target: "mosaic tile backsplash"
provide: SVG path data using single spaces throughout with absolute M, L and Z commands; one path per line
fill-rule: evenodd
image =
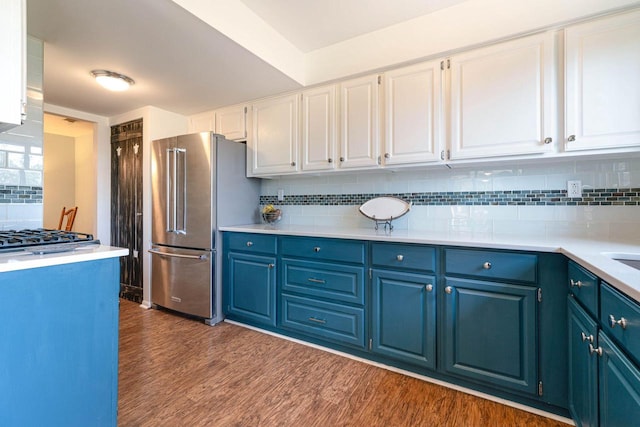
M 376 193 L 354 194 L 314 195 L 301 195 L 285 196 L 281 202 L 276 196 L 260 196 L 260 205 L 277 204 L 281 206 L 293 205 L 361 205 L 371 198 L 383 196 L 394 196 L 409 202 L 415 206 L 433 205 L 437 206 L 450 205 L 501 205 L 560 206 L 604 206 L 617 205 L 640 206 L 640 188 L 628 188 L 626 189 L 584 189 L 582 198 L 568 198 L 566 190 L 512 190 L 487 192 L 483 191 L 473 192 L 436 192 L 414 193 Z
M 412 203 L 411 212 L 394 222 L 395 229 L 427 231 L 431 230 L 476 233 L 516 233 L 540 236 L 591 237 L 640 241 L 640 159 L 632 157 L 624 159 L 587 159 L 554 161 L 543 164 L 529 164 L 487 167 L 479 166 L 445 170 L 416 170 L 351 172 L 343 174 L 301 175 L 262 180 L 260 205 L 274 204 L 283 210 L 282 224 L 339 227 L 372 227 L 372 222 L 359 213 L 358 207 L 371 198 L 383 195 L 392 195 Z M 581 180 L 583 189 L 582 198 L 567 198 L 567 180 Z M 283 201 L 277 199 L 278 190 L 284 190 Z

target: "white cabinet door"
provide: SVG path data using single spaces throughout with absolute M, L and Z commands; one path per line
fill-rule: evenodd
M 246 117 L 247 107 L 243 104 L 241 105 L 236 105 L 216 110 L 215 131 L 216 133 L 224 135 L 227 139 L 239 141 L 246 140 L 247 136 L 246 127 Z
M 26 9 L 24 0 L 0 0 L 0 122 L 0 133 L 21 124 L 26 115 L 26 22 L 25 17 Z
M 378 167 L 379 162 L 379 142 L 380 138 L 379 119 L 379 75 L 371 75 L 342 82 L 340 86 L 341 106 L 340 168 L 348 168 Z
M 206 112 L 200 113 L 193 115 L 189 117 L 188 127 L 189 133 L 194 133 L 214 131 L 215 127 L 215 111 L 208 111 Z
M 565 55 L 566 59 L 565 70 L 566 100 L 565 125 L 566 151 L 598 148 L 640 146 L 640 11 L 628 14 L 611 17 L 570 27 L 565 30 Z
M 254 103 L 251 108 L 252 114 L 252 130 L 247 146 L 248 163 L 251 167 L 251 175 L 262 176 L 275 175 L 294 172 L 298 171 L 298 114 L 299 94 L 294 94 L 264 100 Z
M 331 85 L 303 91 L 301 96 L 302 104 L 301 108 L 302 120 L 301 126 L 302 166 L 302 171 L 330 170 L 335 168 L 336 126 L 336 85 Z
M 450 159 L 457 159 L 505 156 L 540 153 L 553 151 L 557 132 L 557 79 L 554 71 L 555 52 L 554 33 L 548 32 L 467 52 L 451 58 L 450 71 L 450 125 Z
M 441 61 L 433 61 L 386 72 L 384 76 L 385 100 L 385 144 L 384 165 L 409 164 L 437 161 L 440 155 L 442 138 L 444 134 L 440 120 L 442 111 L 441 96 L 442 89 L 441 84 L 442 78 Z

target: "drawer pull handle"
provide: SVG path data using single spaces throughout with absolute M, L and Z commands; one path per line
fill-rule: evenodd
M 489 270 L 487 269 L 491 269 L 492 265 L 490 261 L 489 263 L 488 261 L 483 264 L 483 268 Z
M 404 258 L 404 256 L 400 254 L 396 256 L 397 261 L 398 261 L 402 262 Z
M 596 353 L 598 356 L 602 356 L 603 351 L 601 347 L 599 347 L 595 348 L 590 342 L 589 346 L 589 350 L 590 354 Z
M 427 292 L 431 292 L 433 289 L 433 285 L 431 284 L 427 284 L 426 286 L 426 290 Z
M 589 343 L 593 343 L 594 342 L 594 338 L 593 335 L 587 335 L 583 332 L 581 332 L 581 338 L 583 342 L 588 341 Z
M 615 328 L 616 325 L 620 325 L 621 329 L 626 329 L 627 325 L 627 320 L 623 317 L 622 317 L 618 320 L 615 319 L 614 315 L 610 315 L 609 317 L 611 328 Z
M 572 287 L 576 287 L 580 288 L 584 285 L 583 284 L 580 280 L 576 281 L 575 282 L 572 278 L 570 281 L 571 288 Z
M 322 249 L 319 247 L 315 247 L 314 246 L 313 251 L 317 253 L 318 252 Z
M 268 266 L 269 269 L 272 269 L 276 266 L 272 263 L 269 263 Z
M 321 324 L 326 324 L 326 320 L 320 319 L 313 317 L 309 317 L 308 319 L 309 321 Z
M 308 281 L 314 283 L 325 284 L 326 282 L 325 280 L 313 278 L 308 278 Z
M 453 289 L 451 286 L 447 286 L 446 288 L 445 286 L 445 293 L 450 294 L 452 293 Z
M 251 241 L 247 241 L 246 244 L 247 247 L 249 247 L 253 246 L 253 242 Z

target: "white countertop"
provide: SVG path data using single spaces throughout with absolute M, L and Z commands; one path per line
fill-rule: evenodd
M 129 249 L 100 245 L 91 245 L 82 246 L 72 251 L 39 255 L 32 254 L 28 252 L 0 252 L 0 272 L 5 272 L 36 268 L 103 259 L 128 255 Z
M 558 237 L 553 239 L 543 238 L 527 235 L 480 233 L 472 233 L 394 230 L 390 232 L 379 230 L 360 228 L 332 228 L 308 226 L 264 225 L 264 224 L 222 227 L 221 231 L 335 238 L 442 245 L 545 252 L 562 253 L 598 276 L 619 290 L 637 301 L 640 301 L 640 271 L 612 259 L 603 253 L 631 253 L 640 255 L 640 242 L 619 242 L 585 238 Z

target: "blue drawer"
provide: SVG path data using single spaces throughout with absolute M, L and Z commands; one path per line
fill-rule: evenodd
M 294 237 L 281 237 L 281 255 L 287 257 L 302 257 L 316 260 L 333 261 L 351 263 L 364 264 L 365 260 L 365 246 L 364 242 L 349 240 L 318 238 Z
M 230 233 L 228 232 L 224 234 L 224 243 L 228 251 L 240 251 L 250 253 L 255 253 L 276 254 L 277 248 L 277 240 L 276 235 L 243 233 Z
M 528 283 L 537 283 L 537 272 L 538 256 L 533 254 L 479 250 L 447 249 L 445 251 L 446 275 L 453 274 L 485 279 L 493 279 L 514 281 Z
M 600 320 L 604 331 L 620 343 L 621 348 L 633 358 L 635 362 L 640 364 L 640 307 L 637 303 L 613 288 L 605 282 L 601 282 L 601 301 Z
M 365 348 L 364 319 L 364 309 L 325 302 L 312 299 L 282 294 L 281 302 L 282 306 L 281 327 L 300 332 L 312 336 L 361 348 Z
M 282 292 L 291 292 L 361 305 L 364 304 L 364 267 L 291 259 L 283 258 L 282 263 L 283 274 L 282 287 Z
M 568 282 L 569 290 L 580 303 L 592 314 L 597 318 L 598 312 L 598 278 L 571 260 L 568 264 Z
M 372 263 L 376 266 L 389 267 L 395 269 L 399 268 L 433 272 L 436 268 L 436 249 L 428 246 L 403 244 L 381 243 L 373 243 L 371 249 Z

